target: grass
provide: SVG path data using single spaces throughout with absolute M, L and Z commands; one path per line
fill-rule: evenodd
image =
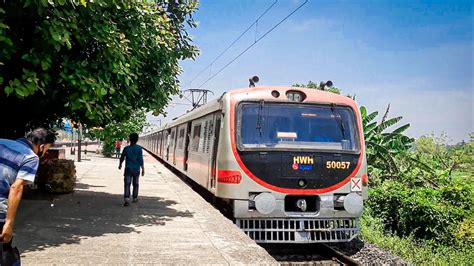
M 391 252 L 391 253 L 404 259 L 405 261 L 416 264 L 457 265 L 474 265 L 474 247 L 469 245 L 452 247 L 454 246 L 437 246 L 433 245 L 428 242 L 423 242 L 417 241 L 412 237 L 401 237 L 389 234 L 384 231 L 382 222 L 378 219 L 371 216 L 366 212 L 361 220 L 361 238 L 366 241 Z

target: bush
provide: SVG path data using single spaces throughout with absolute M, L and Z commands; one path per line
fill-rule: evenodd
M 474 215 L 471 214 L 471 216 L 463 220 L 460 224 L 457 231 L 456 235 L 458 239 L 466 243 L 466 244 L 473 245 L 474 243 Z
M 382 220 L 386 229 L 400 236 L 407 236 L 412 235 L 417 238 L 434 241 L 438 244 L 446 244 L 453 245 L 455 241 L 465 242 L 469 242 L 469 232 L 463 229 L 460 234 L 460 224 L 467 219 L 472 216 L 472 207 L 474 195 L 474 191 L 472 183 L 460 178 L 451 178 L 449 182 L 442 183 L 439 188 L 425 187 L 410 187 L 399 181 L 390 180 L 386 181 L 381 185 L 370 190 L 369 199 L 367 203 L 373 214 Z
M 114 140 L 108 140 L 108 139 L 103 142 L 102 153 L 105 157 L 112 157 L 115 152 L 115 144 Z
M 376 218 L 369 208 L 365 211 L 361 221 L 361 238 L 366 241 L 375 244 L 381 248 L 389 250 L 394 254 L 399 256 L 411 263 L 429 265 L 474 265 L 474 249 L 472 244 L 463 244 L 451 246 L 438 246 L 434 245 L 429 241 L 422 241 L 416 238 L 412 235 L 405 237 L 400 237 L 384 231 L 384 225 L 381 218 Z

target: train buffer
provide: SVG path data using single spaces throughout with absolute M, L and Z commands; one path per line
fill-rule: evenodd
M 149 264 L 276 264 L 275 260 L 262 248 L 250 239 L 231 222 L 149 154 L 145 152 L 145 173 L 140 182 L 139 202 L 123 208 L 123 178 L 122 171 L 118 170 L 118 159 L 108 158 L 95 154 L 88 156 L 91 160 L 76 162 L 77 182 L 74 193 L 58 195 L 40 195 L 35 193 L 23 199 L 16 218 L 14 242 L 22 254 L 22 261 L 25 265 L 50 264 Z

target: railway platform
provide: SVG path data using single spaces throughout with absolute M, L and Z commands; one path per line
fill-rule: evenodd
M 266 251 L 250 239 L 231 222 L 149 154 L 144 152 L 146 173 L 140 180 L 139 202 L 123 208 L 123 178 L 122 171 L 118 169 L 118 159 L 101 157 L 101 155 L 89 153 L 80 162 L 76 162 L 77 180 L 75 192 L 71 194 L 55 195 L 32 193 L 26 194 L 20 206 L 15 224 L 13 244 L 20 249 L 23 265 L 80 264 L 273 264 L 277 263 Z M 67 158 L 74 159 L 69 154 Z

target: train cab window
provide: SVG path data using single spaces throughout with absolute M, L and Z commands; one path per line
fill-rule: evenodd
M 359 148 L 358 134 L 354 112 L 350 107 L 319 105 L 271 103 L 244 103 L 239 106 L 238 144 L 240 148 L 277 149 L 305 149 L 358 152 Z
M 197 152 L 199 149 L 200 138 L 201 130 L 201 124 L 197 125 L 195 125 L 193 129 L 192 146 L 192 151 Z

